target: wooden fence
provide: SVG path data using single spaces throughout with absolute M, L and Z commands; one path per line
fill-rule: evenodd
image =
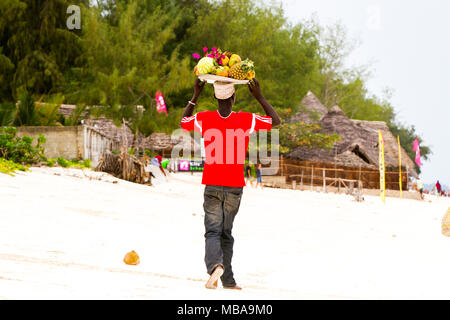
M 291 184 L 294 180 L 296 184 L 325 187 L 328 185 L 333 185 L 339 188 L 340 185 L 353 183 L 356 187 L 359 180 L 362 188 L 371 189 L 380 189 L 380 176 L 378 170 L 365 167 L 350 167 L 342 166 L 326 163 L 303 161 L 281 158 L 279 164 L 279 175 L 286 177 L 286 183 Z M 385 179 L 386 189 L 393 190 L 399 190 L 399 173 L 398 169 L 390 170 L 386 168 Z M 408 170 L 402 168 L 402 189 L 407 191 Z

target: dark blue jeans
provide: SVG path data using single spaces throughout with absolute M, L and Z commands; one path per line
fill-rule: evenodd
M 233 248 L 234 240 L 232 233 L 233 221 L 239 209 L 243 188 L 241 187 L 228 187 L 207 185 L 204 192 L 205 230 L 205 261 L 208 274 L 212 274 L 215 268 L 220 265 L 224 268 L 224 273 L 221 278 L 223 286 L 232 286 L 236 285 L 232 269 L 231 262 L 233 254 Z

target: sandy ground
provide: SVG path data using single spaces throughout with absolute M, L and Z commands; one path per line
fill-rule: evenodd
M 431 202 L 403 199 L 388 198 L 384 205 L 378 197 L 366 196 L 363 203 L 355 202 L 351 196 L 292 190 L 272 189 L 257 190 L 245 188 L 240 210 L 234 223 L 235 250 L 233 267 L 238 284 L 245 288 L 240 292 L 220 289 L 208 290 L 203 287 L 208 277 L 204 265 L 203 188 L 200 175 L 181 174 L 171 175 L 169 183 L 149 187 L 126 182 L 103 174 L 73 169 L 51 168 L 32 168 L 31 172 L 18 173 L 14 178 L 0 173 L 0 299 L 450 299 L 450 239 L 440 234 L 441 220 L 450 204 L 449 199 L 428 197 Z M 141 263 L 137 266 L 126 266 L 122 260 L 125 254 L 134 249 L 140 256 Z M 84 175 L 104 177 L 100 180 L 87 179 Z

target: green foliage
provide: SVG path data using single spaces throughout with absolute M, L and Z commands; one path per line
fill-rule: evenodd
M 56 159 L 46 159 L 48 160 L 44 163 L 49 167 L 51 167 L 55 166 L 56 161 L 54 160 Z
M 28 171 L 28 169 L 27 167 L 9 160 L 7 160 L 3 158 L 0 157 L 0 173 L 9 174 L 9 175 L 14 176 L 14 174 L 13 173 L 18 170 L 23 171 Z
M 322 128 L 317 124 L 307 124 L 303 122 L 296 123 L 292 123 L 282 124 L 280 127 L 280 153 L 287 153 L 299 146 L 306 146 L 310 148 L 314 147 L 327 149 L 330 150 L 336 142 L 340 141 L 342 139 L 336 134 L 331 135 L 319 133 L 317 132 Z
M 189 65 L 189 57 L 181 56 L 176 46 L 170 53 L 164 54 L 164 46 L 174 38 L 174 29 L 178 22 L 178 17 L 170 12 L 166 12 L 161 5 L 155 5 L 155 1 L 131 1 L 127 3 L 117 2 L 113 5 L 108 6 L 92 7 L 83 11 L 82 41 L 83 53 L 79 59 L 85 62 L 85 66 L 69 86 L 71 92 L 68 96 L 69 101 L 84 101 L 89 104 L 103 105 L 102 113 L 120 120 L 125 117 L 126 121 L 131 118 L 130 108 L 138 104 L 150 107 L 156 90 L 161 90 L 167 95 L 177 93 L 181 88 L 186 88 L 193 78 Z
M 82 163 L 82 165 L 86 168 L 91 168 L 91 160 L 89 159 L 84 159 Z
M 0 127 L 7 126 L 11 126 L 15 123 L 14 122 L 16 115 L 17 109 L 16 111 L 16 106 L 12 103 L 2 103 L 4 104 L 0 104 Z
M 150 159 L 159 155 L 157 152 L 152 152 L 152 151 L 148 149 L 144 149 L 144 153 L 149 159 L 150 157 Z
M 400 142 L 405 151 L 412 160 L 414 161 L 416 153 L 413 149 L 414 142 L 416 138 L 414 125 L 410 127 L 395 123 L 391 123 L 389 127 L 394 136 L 400 138 Z M 422 160 L 427 160 L 432 153 L 431 149 L 427 146 L 422 144 L 422 140 L 419 136 L 418 139 L 420 146 L 420 151 Z M 419 173 L 421 172 L 420 167 L 415 164 L 415 170 Z
M 44 149 L 42 145 L 45 141 L 45 137 L 41 135 L 38 139 L 36 146 L 32 146 L 33 138 L 26 136 L 20 137 L 16 137 L 17 129 L 13 127 L 3 127 L 0 131 L 0 157 L 18 163 L 31 164 L 46 160 L 45 159 L 44 154 Z
M 0 6 L 0 125 L 78 125 L 89 104 L 89 112 L 95 116 L 104 115 L 120 125 L 125 118 L 133 132 L 148 135 L 154 132 L 171 132 L 178 127 L 183 108 L 191 97 L 195 77 L 192 70 L 197 61 L 191 57 L 194 52 L 201 53 L 204 46 L 229 50 L 255 62 L 256 74 L 265 96 L 278 111 L 297 111 L 304 96 L 309 89 L 329 108 L 337 104 L 352 119 L 386 121 L 395 135 L 400 135 L 402 147 L 410 154 L 417 134 L 413 126 L 399 124 L 388 93 L 382 97 L 373 96 L 367 91 L 366 82 L 369 75 L 366 67 L 344 69 L 344 61 L 356 45 L 348 40 L 345 29 L 339 24 L 324 28 L 314 18 L 295 24 L 288 23 L 285 12 L 275 1 L 237 0 L 107 0 L 103 1 L 69 0 L 1 0 Z M 289 150 L 297 145 L 329 147 L 338 137 L 318 135 L 314 127 L 299 124 L 280 126 L 281 150 Z M 245 86 L 237 86 L 235 111 L 262 112 L 261 108 Z M 82 29 L 71 31 L 66 28 L 67 7 L 72 4 L 81 5 Z M 213 110 L 218 107 L 209 84 L 204 90 L 195 111 Z M 168 116 L 156 113 L 154 97 L 157 90 L 162 90 L 168 109 Z M 78 105 L 73 113 L 65 119 L 56 113 L 62 101 Z M 421 143 L 421 155 L 426 159 L 431 152 L 429 147 Z
M 36 102 L 32 94 L 27 91 L 21 91 L 19 94 L 19 99 L 17 104 L 15 105 L 11 103 L 5 103 L 0 105 L 0 124 L 3 126 L 52 126 L 61 125 L 60 120 L 60 115 L 57 113 L 64 99 L 63 95 L 57 94 L 47 97 L 47 102 L 44 103 L 40 101 Z
M 76 126 L 81 124 L 81 121 L 83 117 L 87 112 L 86 113 L 87 106 L 85 105 L 77 105 L 75 108 L 68 117 L 64 118 L 63 117 L 63 122 L 64 126 Z
M 59 91 L 64 83 L 69 77 L 70 68 L 77 65 L 76 61 L 81 52 L 79 36 L 76 32 L 69 31 L 66 26 L 67 15 L 66 11 L 69 5 L 74 4 L 78 5 L 87 4 L 87 0 L 82 1 L 78 0 L 55 0 L 51 1 L 41 0 L 28 1 L 22 0 L 1 0 L 0 5 L 0 67 L 2 75 L 0 81 L 6 86 L 0 85 L 4 94 L 4 98 L 9 101 L 15 101 L 18 97 L 18 92 L 23 89 L 38 94 L 46 94 Z
M 61 157 L 58 157 L 57 160 L 58 165 L 65 168 L 69 167 L 70 163 L 70 162 L 65 159 Z
M 265 96 L 275 107 L 292 108 L 296 107 L 310 88 L 312 75 L 318 71 L 317 64 L 319 44 L 317 34 L 317 28 L 300 24 L 292 27 L 287 23 L 282 9 L 272 6 L 258 6 L 256 1 L 227 0 L 214 2 L 209 6 L 202 8 L 196 23 L 188 31 L 187 36 L 186 51 L 186 55 L 196 52 L 200 52 L 204 46 L 210 47 L 214 46 L 237 53 L 244 59 L 248 57 L 255 62 L 256 70 L 256 76 L 260 81 Z M 256 112 L 261 110 L 258 104 L 252 97 L 245 86 L 238 86 L 236 94 L 237 98 L 236 109 L 245 111 Z M 199 103 L 199 108 L 209 103 L 216 107 L 217 103 L 213 98 L 212 89 L 203 95 L 211 97 L 208 101 Z M 191 67 L 193 67 L 196 60 L 191 59 Z
M 24 90 L 19 95 L 18 100 L 18 104 L 15 118 L 14 125 L 19 126 L 27 125 L 32 126 L 38 125 L 39 121 L 38 116 L 36 110 L 35 101 L 33 97 L 29 92 Z
M 47 159 L 46 164 L 47 166 L 51 167 L 55 166 L 56 163 L 60 166 L 64 168 L 68 168 L 72 167 L 82 169 L 90 169 L 91 167 L 91 160 L 89 159 L 85 159 L 82 161 L 78 159 L 67 160 L 62 157 L 58 157 L 57 159 Z

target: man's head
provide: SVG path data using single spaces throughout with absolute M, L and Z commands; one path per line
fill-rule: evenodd
M 214 85 L 214 90 L 215 98 L 220 102 L 231 103 L 229 104 L 234 105 L 235 99 L 235 92 L 234 85 L 229 83 L 219 82 L 215 82 Z

